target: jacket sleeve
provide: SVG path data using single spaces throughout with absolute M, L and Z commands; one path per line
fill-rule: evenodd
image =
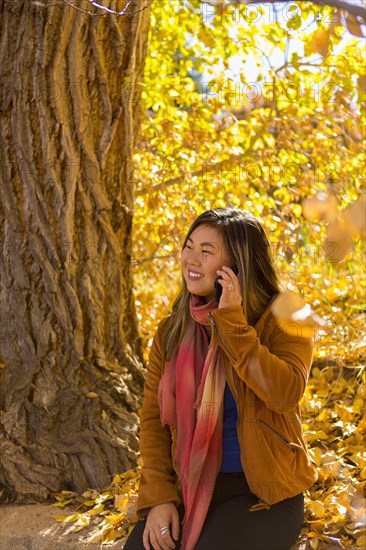
M 231 306 L 218 309 L 212 312 L 218 334 L 218 344 L 227 356 L 237 374 L 265 404 L 268 408 L 278 413 L 284 414 L 292 410 L 296 407 L 304 393 L 311 366 L 313 353 L 313 339 L 299 324 L 291 323 L 292 329 L 291 333 L 283 329 L 271 313 L 267 317 L 263 331 L 269 330 L 269 347 L 261 344 L 255 328 L 248 324 L 241 306 Z
M 143 403 L 140 413 L 140 452 L 143 463 L 138 492 L 137 515 L 141 520 L 152 506 L 173 501 L 178 507 L 181 502 L 175 482 L 175 473 L 172 466 L 171 449 L 171 438 L 170 427 L 161 425 L 160 412 L 158 401 L 158 387 L 164 363 L 161 345 L 161 333 L 164 319 L 159 326 L 151 347 L 144 386 L 144 396 Z

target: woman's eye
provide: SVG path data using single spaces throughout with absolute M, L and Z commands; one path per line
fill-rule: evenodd
M 193 250 L 192 246 L 191 246 L 187 244 L 186 243 L 185 248 L 189 250 Z M 211 251 L 207 250 L 202 250 L 202 253 L 207 254 L 211 254 Z

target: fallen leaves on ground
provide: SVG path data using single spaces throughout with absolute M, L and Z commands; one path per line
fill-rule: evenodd
M 102 545 L 114 542 L 117 539 L 128 536 L 138 518 L 135 514 L 137 503 L 137 493 L 140 475 L 139 467 L 134 470 L 129 470 L 121 474 L 115 475 L 110 486 L 101 492 L 94 489 L 87 490 L 81 495 L 68 491 L 63 491 L 54 495 L 57 502 L 52 506 L 72 508 L 72 513 L 68 515 L 57 515 L 55 520 L 69 524 L 73 523 L 72 527 L 68 529 L 68 533 L 80 531 L 88 526 L 92 527 L 86 539 L 88 543 L 98 543 Z
M 365 403 L 365 371 L 363 366 L 341 366 L 334 364 L 321 369 L 314 367 L 301 403 L 304 433 L 308 446 L 310 456 L 318 471 L 318 481 L 305 494 L 305 516 L 304 525 L 296 547 L 300 549 L 318 550 L 334 548 L 349 549 L 363 548 L 366 532 L 366 506 L 365 502 L 366 472 L 365 434 L 366 428 Z

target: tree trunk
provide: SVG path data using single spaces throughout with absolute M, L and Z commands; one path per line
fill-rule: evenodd
M 138 418 L 143 380 L 142 354 L 133 299 L 130 257 L 134 194 L 131 170 L 131 155 L 138 126 L 140 88 L 147 45 L 149 8 L 127 18 L 106 14 L 92 17 L 61 2 L 37 2 L 33 0 L 3 0 L 0 4 L 1 23 L 0 60 L 1 87 L 0 106 L 1 125 L 0 136 L 1 185 L 0 236 L 2 250 L 0 304 L 2 314 L 0 366 L 1 500 L 45 500 L 51 492 L 66 489 L 80 491 L 109 484 L 113 475 L 136 465 L 138 446 Z M 123 2 L 111 0 L 110 7 L 123 9 Z

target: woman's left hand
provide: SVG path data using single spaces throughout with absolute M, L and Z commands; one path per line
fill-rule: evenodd
M 218 281 L 222 286 L 222 292 L 218 306 L 218 309 L 225 307 L 235 306 L 242 305 L 242 299 L 240 286 L 239 281 L 233 270 L 229 267 L 225 266 L 222 266 L 222 270 L 217 270 L 217 274 L 223 278 Z

